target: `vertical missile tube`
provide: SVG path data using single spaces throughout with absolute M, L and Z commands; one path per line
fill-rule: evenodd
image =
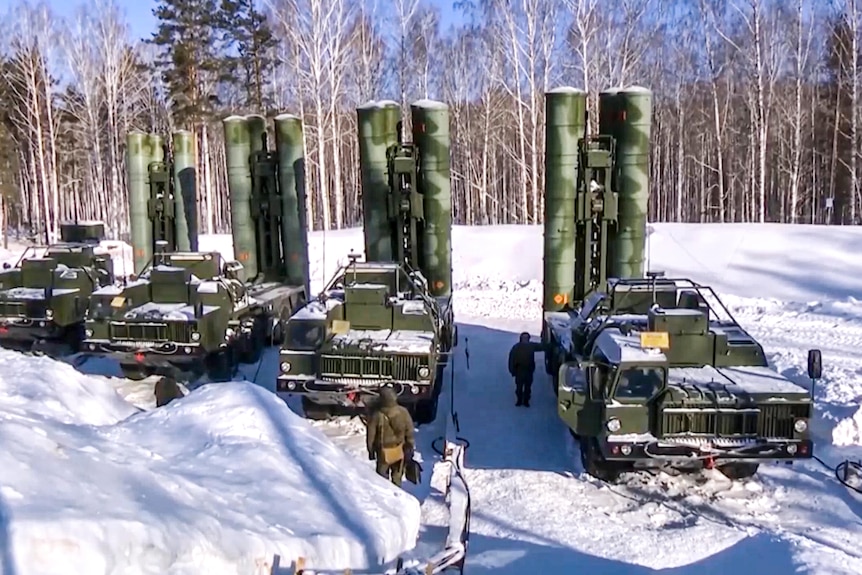
M 307 220 L 306 213 L 305 164 L 302 120 L 293 114 L 281 114 L 275 118 L 276 149 L 278 158 L 278 181 L 281 197 L 282 250 L 285 260 L 287 281 L 290 285 L 305 286 L 306 293 L 310 295 L 310 277 L 308 255 Z
M 575 276 L 575 207 L 577 187 L 578 141 L 585 136 L 587 95 L 584 91 L 569 87 L 559 87 L 545 93 L 546 119 L 545 189 L 543 270 L 543 310 L 548 311 L 558 311 L 567 304 L 572 305 Z
M 646 88 L 635 86 L 629 88 L 606 91 L 599 95 L 600 132 L 614 135 L 616 140 L 617 186 L 619 198 L 617 231 L 609 243 L 609 277 L 630 278 L 643 278 L 649 189 L 649 164 L 652 100 L 652 92 Z
M 449 110 L 445 103 L 429 100 L 421 100 L 411 104 L 411 115 L 413 131 L 413 140 L 419 150 L 419 180 L 417 184 L 424 197 L 423 207 L 425 218 L 422 259 L 423 267 L 422 272 L 426 276 L 431 294 L 438 297 L 451 295 L 452 286 L 451 247 L 452 220 L 451 213 L 450 151 Z
M 262 137 L 265 132 L 266 134 L 266 119 L 262 115 L 252 114 L 245 117 L 248 122 L 249 135 L 250 141 L 250 153 L 254 154 L 263 150 L 263 142 Z
M 194 134 L 187 130 L 179 130 L 172 133 L 173 147 L 174 195 L 176 238 L 177 250 L 182 251 L 198 251 L 196 184 L 196 154 Z
M 251 282 L 258 274 L 255 228 L 251 213 L 251 201 L 252 187 L 250 166 L 251 144 L 251 129 L 247 119 L 240 116 L 231 116 L 223 120 L 232 233 L 234 244 L 234 258 L 244 265 L 246 277 Z
M 389 147 L 398 143 L 398 123 L 400 119 L 400 106 L 394 101 L 372 101 L 357 108 L 359 147 L 359 157 L 361 169 L 361 179 L 364 235 L 366 259 L 370 261 L 392 261 L 394 257 L 388 218 L 388 178 L 386 152 Z
M 148 180 L 148 165 L 150 156 L 147 145 L 147 137 L 142 131 L 134 130 L 127 134 L 126 164 L 128 185 L 131 241 L 133 250 L 134 273 L 141 272 L 148 261 L 148 247 L 152 245 L 151 236 L 151 229 L 148 215 L 147 202 L 149 197 Z

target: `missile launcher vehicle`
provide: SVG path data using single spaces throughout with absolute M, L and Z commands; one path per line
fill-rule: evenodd
M 76 352 L 83 338 L 85 316 L 90 295 L 100 288 L 116 283 L 111 255 L 99 244 L 104 238 L 104 224 L 100 222 L 67 222 L 60 225 L 61 242 L 49 245 L 29 247 L 15 265 L 5 264 L 0 272 L 0 345 L 5 348 L 28 352 L 40 352 L 55 356 Z
M 451 296 L 451 210 L 449 168 L 448 108 L 444 104 L 425 100 L 412 104 L 413 143 L 401 141 L 400 107 L 394 102 L 373 102 L 358 109 L 366 262 L 351 254 L 322 292 L 288 321 L 285 341 L 281 349 L 277 391 L 301 395 L 306 417 L 320 419 L 338 413 L 355 413 L 367 406 L 383 386 L 393 386 L 401 404 L 409 409 L 418 423 L 427 423 L 435 419 L 446 359 L 457 342 Z
M 687 278 L 671 279 L 658 272 L 644 272 L 651 93 L 642 87 L 604 92 L 600 96 L 599 135 L 585 135 L 585 93 L 572 89 L 558 89 L 546 94 L 547 118 L 546 199 L 543 343 L 547 372 L 553 376 L 558 412 L 580 444 L 582 463 L 589 474 L 613 482 L 622 472 L 651 467 L 688 470 L 714 466 L 731 478 L 753 476 L 761 462 L 806 460 L 814 454 L 809 427 L 813 412 L 813 392 L 770 369 L 764 349 L 734 318 L 712 289 Z M 821 376 L 821 354 L 817 349 L 809 351 L 808 374 L 812 381 Z
M 175 132 L 173 162 L 161 147 L 158 135 L 129 134 L 129 171 L 133 239 L 138 277 L 122 286 L 105 288 L 94 293 L 87 316 L 84 349 L 86 353 L 112 356 L 118 360 L 126 378 L 141 379 L 157 374 L 187 380 L 206 374 L 214 381 L 230 379 L 240 363 L 256 363 L 267 345 L 280 343 L 284 321 L 306 301 L 307 273 L 293 265 L 294 276 L 289 276 L 282 248 L 296 260 L 305 249 L 300 215 L 295 211 L 303 202 L 285 200 L 275 178 L 279 159 L 266 149 L 265 120 L 255 115 L 255 125 L 261 127 L 253 146 L 247 118 L 232 117 L 225 120 L 231 208 L 237 261 L 225 261 L 217 251 L 198 251 L 195 214 L 193 141 L 189 132 Z M 285 219 L 290 219 L 292 236 L 282 234 Z

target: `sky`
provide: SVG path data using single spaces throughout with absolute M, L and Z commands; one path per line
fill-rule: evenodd
M 155 30 L 156 20 L 152 13 L 158 2 L 154 0 L 117 0 L 118 4 L 123 7 L 126 12 L 132 33 L 135 37 L 141 38 L 145 37 L 149 38 Z M 441 10 L 442 20 L 441 30 L 445 32 L 451 24 L 459 22 L 461 17 L 452 9 L 453 0 L 422 0 L 429 4 L 438 6 Z M 81 5 L 91 5 L 87 0 L 46 0 L 57 14 L 63 16 L 72 16 Z M 0 13 L 5 13 L 17 4 L 19 0 L 0 0 Z M 379 6 L 383 7 L 387 1 L 395 0 L 380 0 Z

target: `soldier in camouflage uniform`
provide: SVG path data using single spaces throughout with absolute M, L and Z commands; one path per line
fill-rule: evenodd
M 407 409 L 397 404 L 397 397 L 392 387 L 384 387 L 380 392 L 379 402 L 368 421 L 367 432 L 367 447 L 369 459 L 376 460 L 376 469 L 378 474 L 388 479 L 396 486 L 401 486 L 407 461 L 412 458 L 415 445 L 414 436 L 414 423 Z
M 534 354 L 545 349 L 541 343 L 531 342 L 529 333 L 523 331 L 520 335 L 519 342 L 512 347 L 509 354 L 508 367 L 510 373 L 515 380 L 516 390 L 516 406 L 530 407 L 531 391 L 536 364 Z

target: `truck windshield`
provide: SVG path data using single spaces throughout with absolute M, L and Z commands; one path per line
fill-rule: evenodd
M 637 368 L 628 368 L 621 371 L 615 392 L 615 397 L 625 399 L 648 399 L 654 395 L 661 389 L 664 379 L 664 369 L 653 367 L 641 367 Z
M 326 331 L 325 324 L 321 321 L 290 320 L 287 324 L 285 344 L 288 349 L 303 351 L 311 351 L 317 349 L 324 341 Z

